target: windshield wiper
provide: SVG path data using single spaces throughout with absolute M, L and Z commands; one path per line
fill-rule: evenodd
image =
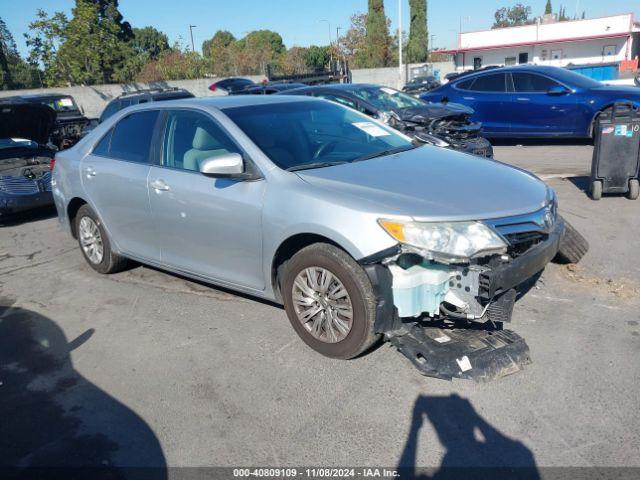
M 345 161 L 335 161 L 329 162 L 326 161 L 322 162 L 316 162 L 305 164 L 298 165 L 287 168 L 286 171 L 291 171 L 289 172 L 311 169 L 320 168 L 338 165 L 348 163 L 350 163 Z
M 381 157 L 398 153 L 418 148 L 418 145 L 411 144 L 411 145 L 384 150 L 358 157 L 352 161 L 357 162 Z

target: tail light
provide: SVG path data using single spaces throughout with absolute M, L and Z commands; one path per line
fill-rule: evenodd
M 50 161 L 50 170 L 53 170 L 55 166 L 56 160 L 54 156 Z
M 215 84 L 211 84 L 209 87 L 210 92 L 211 91 L 215 91 L 216 90 L 216 86 Z

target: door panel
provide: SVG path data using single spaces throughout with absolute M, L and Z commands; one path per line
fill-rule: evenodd
M 511 131 L 513 135 L 532 136 L 558 136 L 575 135 L 577 127 L 577 107 L 575 93 L 568 91 L 562 95 L 549 95 L 548 91 L 552 86 L 562 86 L 550 78 L 535 74 L 523 72 L 512 74 L 514 89 L 511 102 L 514 107 L 512 111 L 512 124 Z
M 197 171 L 199 163 L 205 159 L 228 153 L 242 153 L 235 144 L 211 118 L 199 112 L 187 111 L 169 111 L 163 142 L 164 148 L 163 165 L 151 167 L 149 178 L 150 206 L 161 250 L 162 263 L 177 269 L 233 284 L 256 289 L 264 289 L 264 279 L 262 269 L 262 207 L 266 181 L 238 181 L 230 179 L 217 179 L 206 176 Z
M 82 182 L 88 197 L 110 234 L 111 240 L 122 253 L 157 262 L 160 258 L 160 252 L 150 214 L 149 195 L 147 185 L 150 168 L 150 148 L 158 116 L 158 111 L 146 111 L 131 114 L 119 121 L 116 125 L 96 146 L 93 153 L 84 158 L 81 163 Z
M 500 135 L 509 133 L 510 127 L 510 117 L 505 108 L 505 103 L 508 99 L 508 95 L 506 91 L 506 75 L 502 73 L 481 75 L 475 78 L 469 89 L 460 92 L 462 103 L 469 106 L 474 109 L 475 113 L 472 117 L 473 120 L 482 122 L 484 133 Z

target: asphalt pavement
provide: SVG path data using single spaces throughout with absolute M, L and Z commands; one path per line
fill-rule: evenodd
M 526 466 L 544 473 L 547 467 L 640 467 L 640 264 L 640 203 L 613 196 L 594 203 L 585 195 L 592 148 L 589 144 L 555 144 L 551 145 L 497 145 L 496 158 L 534 171 L 558 191 L 561 214 L 582 232 L 592 247 L 582 263 L 574 268 L 550 264 L 535 287 L 517 303 L 511 328 L 528 341 L 533 363 L 518 373 L 484 385 L 462 380 L 450 382 L 420 376 L 405 358 L 387 344 L 356 360 L 341 361 L 325 358 L 307 348 L 294 333 L 281 307 L 141 266 L 114 275 L 100 276 L 87 266 L 74 240 L 60 229 L 50 211 L 6 221 L 0 229 L 0 438 L 1 464 L 83 464 L 172 467 L 181 466 L 428 466 Z

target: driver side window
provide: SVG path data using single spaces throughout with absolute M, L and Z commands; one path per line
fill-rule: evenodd
M 163 141 L 163 166 L 178 169 L 192 171 L 199 171 L 201 161 L 231 153 L 242 153 L 239 149 L 222 129 L 212 120 L 202 113 L 190 111 L 169 111 Z

